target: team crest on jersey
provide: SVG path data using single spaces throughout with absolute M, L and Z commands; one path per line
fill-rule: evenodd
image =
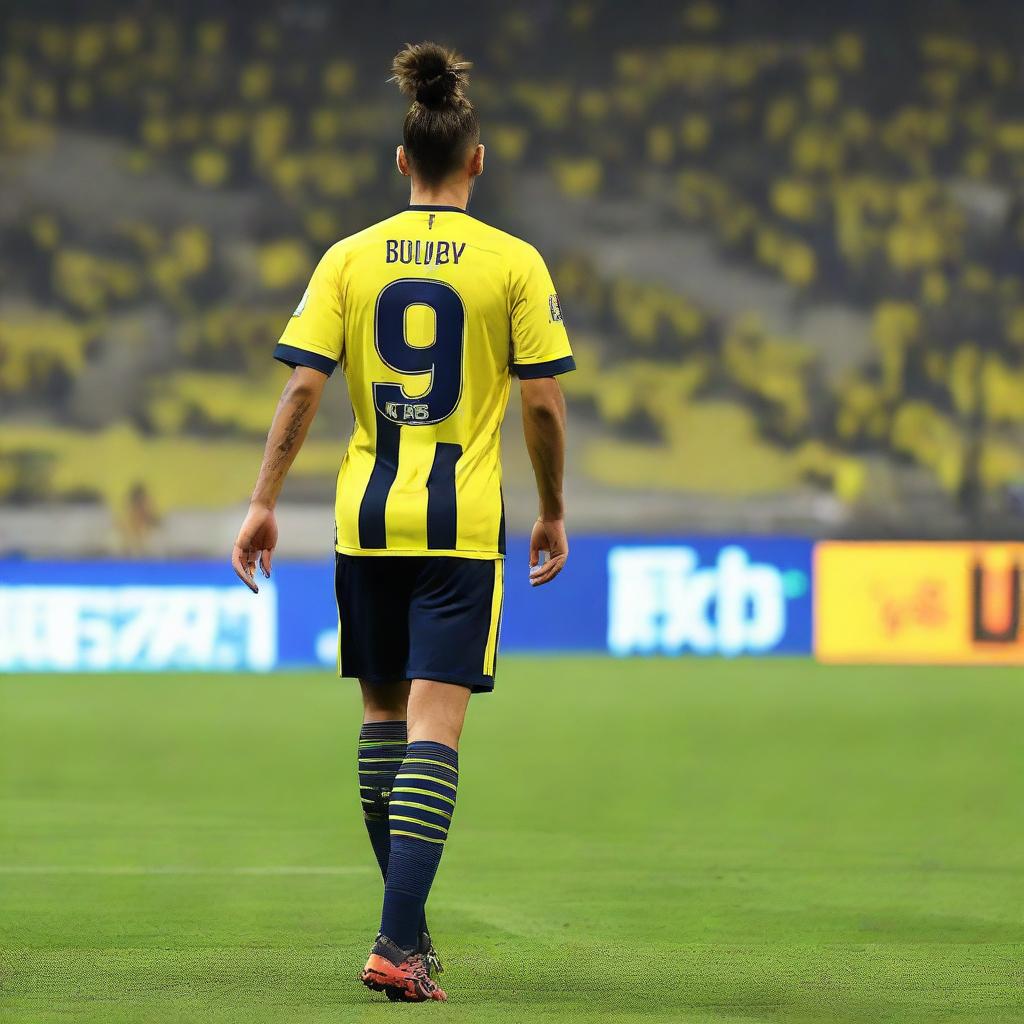
M 307 288 L 304 292 L 299 302 L 292 315 L 293 317 L 297 317 L 301 315 L 307 302 L 309 289 Z
M 556 293 L 552 293 L 549 297 L 549 307 L 550 317 L 552 322 L 562 322 L 562 313 L 559 302 L 558 297 Z

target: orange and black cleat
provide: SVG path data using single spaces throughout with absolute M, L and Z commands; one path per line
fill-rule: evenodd
M 445 1001 L 447 997 L 444 991 L 431 979 L 426 958 L 423 954 L 414 949 L 404 950 L 385 936 L 379 935 L 361 975 L 361 982 L 372 991 L 383 991 L 390 1001 L 420 1002 L 433 1000 Z

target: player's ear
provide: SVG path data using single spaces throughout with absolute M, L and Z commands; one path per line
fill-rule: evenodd
M 400 174 L 407 177 L 410 176 L 410 170 L 408 160 L 404 150 L 404 146 L 400 144 L 396 150 L 396 163 Z
M 483 173 L 485 153 L 485 148 L 483 144 L 477 144 L 471 158 L 469 166 L 469 173 L 471 177 L 476 177 Z

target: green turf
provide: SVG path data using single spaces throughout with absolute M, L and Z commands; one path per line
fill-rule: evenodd
M 1021 1020 L 1024 983 L 1024 674 L 1018 670 L 838 669 L 803 663 L 504 659 L 496 696 L 474 699 L 463 749 L 459 809 L 431 904 L 433 928 L 447 965 L 448 1004 L 414 1007 L 375 1002 L 354 980 L 374 933 L 381 890 L 359 816 L 353 767 L 358 701 L 353 687 L 326 676 L 7 678 L 0 682 L 0 1016 L 5 1024 L 61 1022 L 378 1022 L 420 1014 L 445 1022 L 604 1020 L 639 1022 L 716 1021 L 1000 1022 Z

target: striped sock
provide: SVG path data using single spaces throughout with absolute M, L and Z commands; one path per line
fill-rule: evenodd
M 402 948 L 415 948 L 426 901 L 440 860 L 455 804 L 458 776 L 458 754 L 454 749 L 433 741 L 417 741 L 408 744 L 406 755 L 393 785 L 389 811 L 391 838 L 390 861 L 386 879 L 381 932 Z
M 360 731 L 358 753 L 359 788 L 366 828 L 383 878 L 387 878 L 390 848 L 388 805 L 395 776 L 405 756 L 407 731 L 405 720 L 364 723 Z

